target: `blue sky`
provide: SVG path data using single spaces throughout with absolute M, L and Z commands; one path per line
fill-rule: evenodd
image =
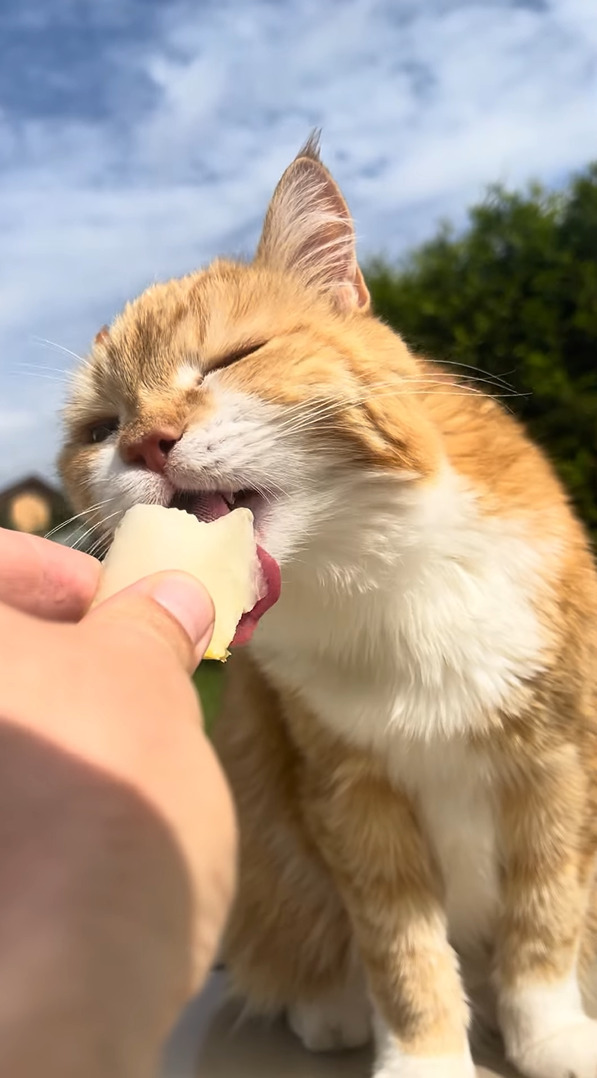
M 0 485 L 31 469 L 52 476 L 58 429 L 56 418 L 73 358 L 43 339 L 82 355 L 99 326 L 110 320 L 124 302 L 152 281 L 187 272 L 218 254 L 251 253 L 272 187 L 313 126 L 323 126 L 323 156 L 338 178 L 355 216 L 361 254 L 386 253 L 394 257 L 433 232 L 441 216 L 462 223 L 467 206 L 494 180 L 517 186 L 534 177 L 555 186 L 597 154 L 597 2 L 589 0 L 134 0 L 0 0 Z

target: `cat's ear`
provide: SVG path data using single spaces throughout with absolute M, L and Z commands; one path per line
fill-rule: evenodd
M 319 139 L 317 133 L 311 137 L 281 178 L 269 205 L 255 261 L 297 274 L 307 283 L 328 294 L 340 311 L 367 310 L 370 304 L 370 297 L 361 271 L 357 263 L 354 227 L 349 209 L 337 185 L 319 158 Z
M 107 343 L 109 336 L 109 327 L 105 324 L 96 334 L 94 340 L 94 344 L 98 345 Z

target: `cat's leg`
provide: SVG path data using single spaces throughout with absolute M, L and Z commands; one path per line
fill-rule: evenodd
M 448 944 L 439 877 L 409 802 L 392 788 L 370 759 L 347 753 L 336 746 L 324 761 L 305 798 L 313 831 L 330 867 L 350 915 L 375 1006 L 377 1055 L 374 1078 L 471 1078 L 475 1074 L 467 1037 L 468 1013 L 455 954 Z
M 527 765 L 523 781 L 517 789 L 504 791 L 502 811 L 502 840 L 505 854 L 504 909 L 496 955 L 496 981 L 499 1017 L 508 1058 L 527 1078 L 597 1078 L 597 1023 L 584 1013 L 578 974 L 581 940 L 593 868 L 592 851 L 583 849 L 591 827 L 585 828 L 586 783 L 575 754 L 563 749 L 549 760 Z
M 280 720 L 276 697 L 264 684 L 245 656 L 236 655 L 230 663 L 230 682 L 214 733 L 215 746 L 235 795 L 240 831 L 240 859 L 237 897 L 228 926 L 222 954 L 231 975 L 233 989 L 244 998 L 250 1011 L 270 1015 L 286 1012 L 290 1026 L 309 1050 L 326 1050 L 361 1046 L 371 1039 L 371 1007 L 347 914 L 325 864 L 306 828 L 300 808 L 301 764 Z
M 326 992 L 309 993 L 309 997 L 296 1002 L 287 1008 L 288 1021 L 291 1028 L 308 1050 L 317 1052 L 360 1047 L 368 1043 L 372 1035 L 372 1010 L 368 995 L 362 964 L 354 947 L 353 957 L 340 978 L 335 977 L 331 988 Z

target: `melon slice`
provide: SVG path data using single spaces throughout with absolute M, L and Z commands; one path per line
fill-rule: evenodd
M 213 601 L 215 613 L 214 631 L 205 658 L 225 661 L 229 654 L 228 647 L 232 641 L 243 614 L 252 610 L 267 590 L 260 564 L 253 528 L 253 515 L 249 509 L 239 508 L 208 523 L 201 522 L 193 515 L 183 510 L 139 503 L 127 512 L 116 530 L 113 542 L 103 564 L 102 580 L 94 603 L 101 602 L 144 577 L 160 571 L 179 570 L 191 574 L 205 586 Z

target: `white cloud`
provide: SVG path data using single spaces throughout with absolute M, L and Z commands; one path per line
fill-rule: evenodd
M 28 468 L 50 469 L 56 445 L 56 412 L 64 391 L 59 381 L 21 377 L 23 363 L 60 368 L 69 362 L 34 342 L 37 335 L 82 353 L 99 325 L 110 319 L 123 301 L 154 279 L 185 272 L 219 252 L 250 251 L 274 183 L 314 124 L 324 127 L 323 153 L 342 185 L 354 213 L 362 252 L 395 254 L 432 232 L 440 215 L 462 221 L 465 208 L 495 179 L 518 185 L 530 178 L 557 180 L 594 156 L 597 107 L 597 7 L 582 0 L 519 3 L 481 0 L 345 0 L 341 3 L 222 0 L 217 4 L 173 3 L 157 8 L 160 22 L 150 38 L 133 43 L 112 25 L 111 65 L 119 64 L 119 93 L 105 116 L 34 115 L 13 110 L 0 115 L 0 398 L 0 483 Z M 154 88 L 137 108 L 137 78 Z

